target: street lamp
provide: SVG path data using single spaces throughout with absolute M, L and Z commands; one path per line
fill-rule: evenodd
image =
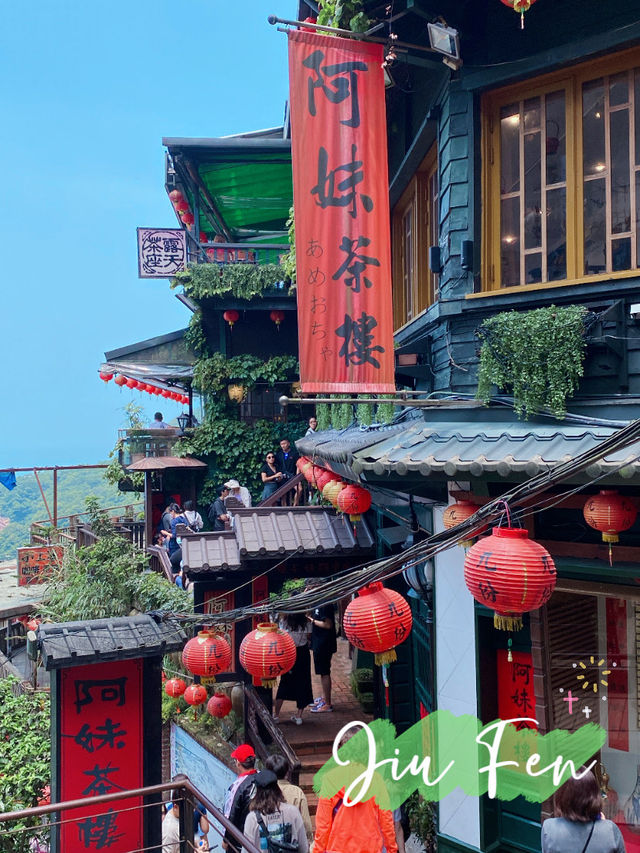
M 191 416 L 187 413 L 183 413 L 177 417 L 178 426 L 179 426 L 181 433 L 184 433 L 186 429 L 191 426 Z

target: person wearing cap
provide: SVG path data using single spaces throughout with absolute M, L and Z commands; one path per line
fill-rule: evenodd
M 242 831 L 245 823 L 253 790 L 253 778 L 257 772 L 254 766 L 256 757 L 253 748 L 248 744 L 241 744 L 231 753 L 231 757 L 235 762 L 236 766 L 237 778 L 227 790 L 224 803 L 224 814 L 237 829 Z M 227 829 L 222 844 L 223 848 L 231 853 L 239 853 L 240 848 Z
M 251 507 L 251 496 L 248 489 L 244 486 L 240 486 L 239 482 L 235 479 L 231 479 L 224 484 L 225 487 L 229 489 L 229 496 L 236 498 L 238 500 L 247 508 Z
M 276 774 L 267 769 L 259 772 L 253 778 L 255 792 L 250 804 L 250 808 L 244 824 L 244 834 L 259 849 L 272 849 L 266 842 L 267 838 L 276 843 L 282 842 L 297 846 L 298 853 L 308 853 L 309 846 L 305 829 L 300 812 L 296 806 L 287 803 L 279 786 Z

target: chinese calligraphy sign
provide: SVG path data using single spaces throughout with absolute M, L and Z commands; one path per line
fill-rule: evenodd
M 55 570 L 61 568 L 64 550 L 62 546 L 49 546 L 27 547 L 17 549 L 17 563 L 18 585 L 22 586 L 46 582 L 51 579 Z
M 127 660 L 113 663 L 74 667 L 60 672 L 60 800 L 70 800 L 130 790 L 143 786 L 142 660 Z M 60 849 L 69 852 L 108 850 L 112 853 L 121 853 L 143 847 L 142 799 L 138 797 L 72 810 L 65 815 L 68 819 L 60 828 Z
M 296 218 L 299 341 L 301 381 L 303 393 L 382 393 L 394 391 L 388 191 L 385 104 L 381 46 L 299 31 L 289 31 L 289 43 L 294 199 Z
M 531 653 L 512 651 L 512 661 L 508 661 L 508 653 L 506 649 L 499 649 L 497 653 L 498 713 L 500 719 L 512 719 L 520 717 L 528 717 L 535 718 L 534 668 Z M 537 726 L 533 723 L 522 722 L 517 725 L 517 729 L 528 728 L 537 730 Z
M 165 229 L 137 228 L 138 242 L 138 273 L 140 278 L 164 278 L 173 277 L 176 273 L 185 269 L 187 260 L 186 233 L 180 229 Z

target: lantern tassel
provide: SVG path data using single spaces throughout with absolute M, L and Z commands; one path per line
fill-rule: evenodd
M 521 616 L 508 616 L 494 612 L 494 628 L 512 632 L 522 630 L 523 624 Z
M 524 28 L 524 12 L 521 12 L 521 20 L 520 27 L 522 31 Z
M 270 679 L 262 679 L 262 686 L 266 688 L 271 688 L 275 687 L 277 683 L 277 679 L 273 679 L 269 678 Z
M 608 548 L 609 564 L 611 568 L 612 566 L 612 545 L 610 541 L 608 544 Z
M 510 637 L 507 644 L 508 649 L 508 653 L 507 658 L 508 662 L 512 662 L 513 660 L 512 647 L 512 638 Z
M 376 664 L 379 665 L 389 664 L 395 662 L 397 659 L 397 655 L 395 649 L 390 649 L 390 650 L 378 653 L 375 654 L 374 659 Z

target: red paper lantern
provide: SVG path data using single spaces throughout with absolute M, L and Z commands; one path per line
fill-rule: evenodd
M 270 318 L 275 324 L 279 331 L 279 327 L 285 318 L 285 312 L 281 310 L 272 310 L 270 313 Z
M 369 510 L 371 503 L 371 495 L 367 490 L 357 485 L 349 485 L 340 492 L 338 499 L 338 509 L 344 513 L 348 513 L 352 522 L 359 521 L 362 514 Z
M 300 27 L 300 31 L 306 32 L 315 33 L 316 31 L 315 27 Z M 317 23 L 317 18 L 309 17 L 304 19 L 304 23 L 308 23 L 313 25 Z
M 200 676 L 203 684 L 215 682 L 215 675 L 221 672 L 229 670 L 232 656 L 229 644 L 222 635 L 208 630 L 203 630 L 185 644 L 182 654 L 182 661 L 185 668 L 194 675 Z
M 308 470 L 306 469 L 313 464 L 311 462 L 307 456 L 302 456 L 297 460 L 296 465 L 297 470 L 301 473 L 304 473 L 304 470 Z
M 175 205 L 183 199 L 182 193 L 179 190 L 175 189 L 169 193 L 169 198 Z
M 183 695 L 186 690 L 186 684 L 184 680 L 179 678 L 172 678 L 167 680 L 164 686 L 165 693 L 172 698 L 177 698 Z
M 261 623 L 243 639 L 239 652 L 239 660 L 244 669 L 256 678 L 260 678 L 264 687 L 274 687 L 277 677 L 287 672 L 293 667 L 296 657 L 296 648 L 293 640 L 287 632 L 282 630 L 274 623 Z
M 187 687 L 184 693 L 184 699 L 189 705 L 196 706 L 202 705 L 207 699 L 207 689 L 201 684 L 196 684 L 195 683 Z
M 200 230 L 199 235 L 199 242 L 201 243 L 205 243 L 209 242 L 208 237 L 206 233 Z
M 224 319 L 229 325 L 232 328 L 234 324 L 238 321 L 240 315 L 238 311 L 234 309 L 227 309 L 223 314 Z
M 126 383 L 127 387 L 131 389 L 135 388 L 137 384 L 136 380 L 131 378 L 127 378 Z
M 26 626 L 27 630 L 35 632 L 42 621 L 40 618 L 35 617 L 26 622 Z
M 99 378 L 105 382 L 108 382 L 113 379 L 113 374 L 101 371 L 99 374 Z
M 412 615 L 408 603 L 398 592 L 384 587 L 381 582 L 376 581 L 359 590 L 358 595 L 346 608 L 343 621 L 344 630 L 351 644 L 365 651 L 374 652 L 376 664 L 389 664 L 397 659 L 395 649 L 410 633 L 412 625 Z
M 321 472 L 317 475 L 316 480 L 316 486 L 319 491 L 323 492 L 324 487 L 329 483 L 333 481 L 339 481 L 340 477 L 336 474 L 326 469 L 321 469 Z
M 521 15 L 521 28 L 524 28 L 524 13 L 527 12 L 536 1 L 537 0 L 501 0 L 502 3 Z
M 144 390 L 148 393 L 153 393 L 153 386 L 149 384 L 145 384 L 144 386 Z
M 443 521 L 445 529 L 450 529 L 456 526 L 474 514 L 479 508 L 477 504 L 467 500 L 461 500 L 447 507 L 443 515 Z M 473 538 L 467 538 L 457 541 L 464 549 L 469 548 L 473 543 Z M 479 535 L 487 531 L 487 525 L 484 525 L 475 535 Z
M 188 202 L 182 197 L 175 205 L 176 211 L 181 215 L 188 213 L 190 209 Z
M 209 699 L 207 706 L 207 712 L 213 716 L 220 719 L 226 717 L 232 709 L 232 703 L 229 697 L 223 693 L 217 693 Z
M 126 384 L 127 380 L 126 377 L 122 376 L 123 375 L 118 375 L 115 379 L 115 384 L 121 387 Z
M 588 525 L 601 532 L 603 541 L 607 543 L 617 543 L 619 539 L 619 533 L 632 527 L 636 520 L 637 510 L 633 502 L 628 498 L 621 495 L 615 490 L 601 490 L 598 495 L 588 496 L 583 509 L 583 515 Z
M 195 218 L 194 214 L 190 212 L 181 213 L 180 217 L 183 223 L 189 227 L 193 226 L 195 222 Z
M 494 610 L 494 627 L 511 631 L 522 629 L 522 614 L 539 608 L 549 600 L 556 584 L 556 569 L 552 558 L 543 546 L 529 539 L 528 532 L 524 529 L 508 527 L 498 527 L 493 529 L 490 536 L 483 538 L 470 548 L 465 559 L 464 570 L 465 582 L 473 597 L 482 604 Z
M 170 396 L 170 392 L 166 389 L 162 389 L 161 392 L 161 396 L 163 396 L 165 398 L 169 398 Z

